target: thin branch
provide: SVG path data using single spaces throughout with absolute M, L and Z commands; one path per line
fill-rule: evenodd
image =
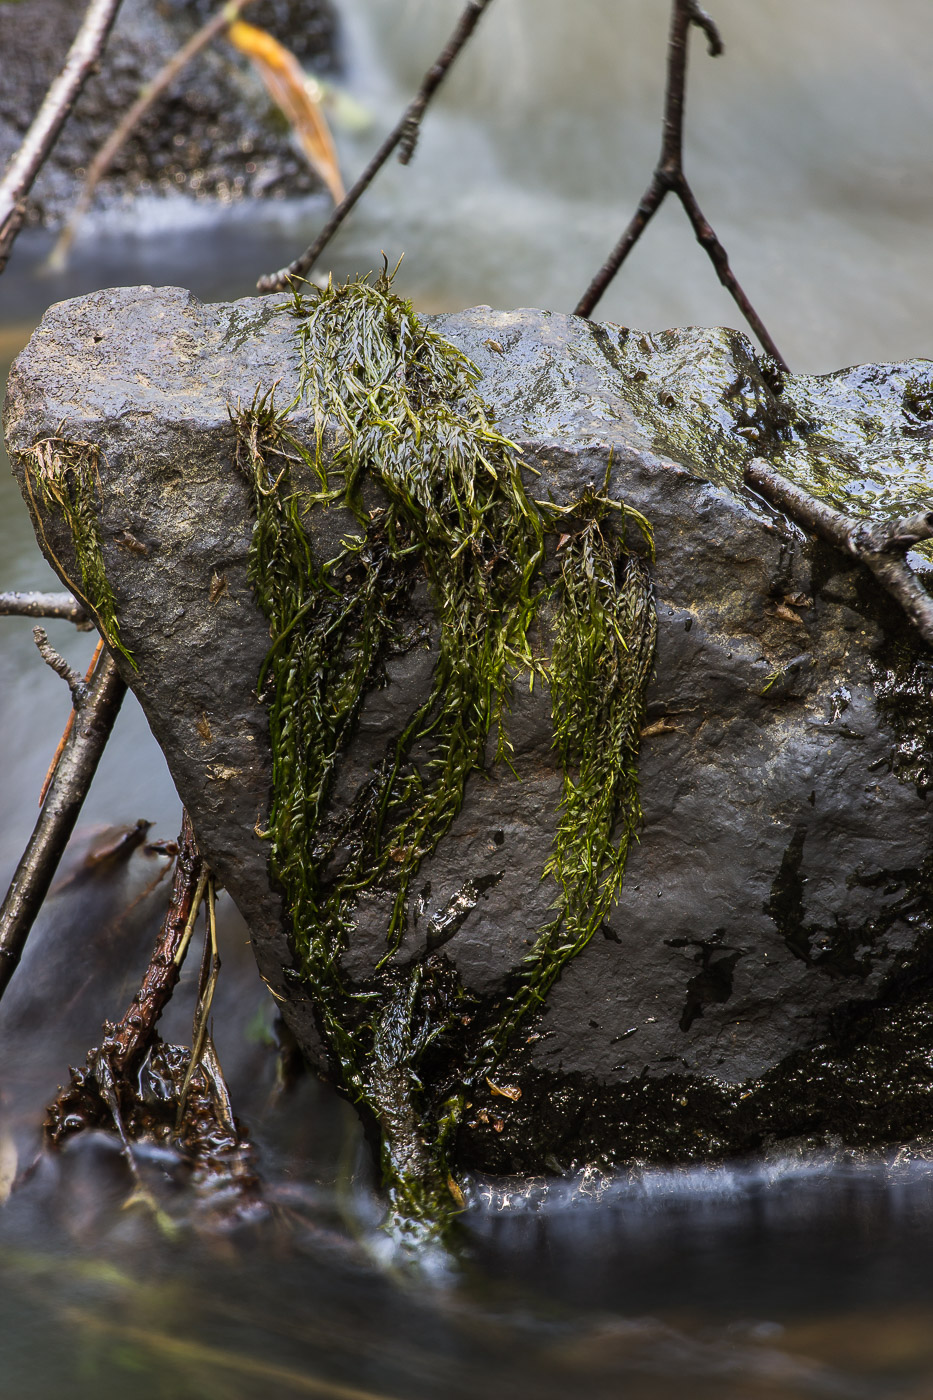
M 209 877 L 207 881 L 207 928 L 199 978 L 198 995 L 192 1030 L 192 1049 L 185 1078 L 179 1093 L 176 1131 L 180 1130 L 184 1117 L 188 1094 L 193 1076 L 201 1066 L 206 1044 L 210 1041 L 209 1022 L 211 1008 L 221 965 L 216 928 L 216 894 L 214 879 Z
M 0 184 L 0 273 L 4 269 L 25 216 L 26 200 L 38 173 L 48 156 L 88 77 L 94 69 L 102 53 L 122 0 L 90 0 L 83 23 L 69 51 L 64 67 L 49 89 L 39 111 Z
M 710 56 L 719 56 L 725 49 L 715 22 L 692 0 L 673 0 L 668 47 L 667 77 L 661 151 L 658 163 L 633 217 L 606 262 L 596 275 L 575 309 L 576 316 L 589 317 L 667 195 L 672 193 L 678 198 L 690 221 L 697 239 L 711 260 L 721 283 L 731 295 L 762 345 L 783 369 L 788 367 L 770 335 L 732 271 L 726 251 L 700 208 L 683 171 L 683 136 L 689 30 L 694 24 L 706 33 Z
M 99 667 L 71 738 L 63 754 L 45 803 L 0 911 L 0 998 L 5 990 L 19 962 L 30 931 L 54 876 L 116 719 L 126 688 L 108 652 Z
M 49 767 L 39 795 L 38 805 L 40 809 L 44 803 L 63 752 L 72 732 L 76 714 L 77 707 L 73 707 L 58 745 Z M 83 686 L 85 695 L 104 648 L 104 642 L 102 638 L 97 643 L 85 676 Z
M 179 979 L 183 954 L 189 943 L 206 885 L 206 877 L 190 819 L 185 811 L 180 835 L 169 906 L 140 987 L 121 1021 L 110 1028 L 101 1049 L 120 1078 L 131 1072 L 144 1056 L 159 1020 Z
M 142 88 L 138 97 L 118 123 L 92 160 L 76 202 L 46 263 L 50 271 L 61 271 L 65 267 L 68 253 L 78 226 L 91 204 L 96 187 L 109 169 L 115 157 L 143 118 L 179 74 L 198 53 L 223 33 L 238 18 L 239 14 L 253 0 L 230 0 L 190 38 Z
M 449 40 L 425 75 L 417 94 L 357 180 L 334 211 L 315 241 L 303 254 L 286 267 L 259 279 L 256 288 L 264 293 L 282 290 L 292 280 L 306 277 L 356 204 L 395 150 L 400 147 L 399 158 L 402 164 L 407 164 L 413 155 L 424 112 L 456 58 L 466 43 L 491 0 L 469 0 Z
M 871 570 L 882 586 L 899 604 L 928 645 L 933 646 L 933 599 L 904 558 L 905 551 L 920 541 L 933 538 L 933 511 L 885 522 L 871 523 L 839 512 L 787 480 L 761 459 L 755 459 L 745 468 L 745 480 L 772 504 L 784 512 L 793 522 L 853 556 Z
M 78 712 L 84 707 L 88 694 L 88 687 L 85 681 L 51 645 L 44 628 L 38 626 L 33 629 L 34 640 L 40 655 L 45 663 L 66 682 L 71 692 L 74 712 Z
M 93 625 L 82 605 L 69 593 L 14 592 L 0 592 L 0 616 L 22 616 L 34 618 L 63 619 L 75 623 L 79 630 L 89 630 Z

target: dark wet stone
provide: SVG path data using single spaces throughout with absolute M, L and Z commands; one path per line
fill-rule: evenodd
M 660 639 L 639 768 L 645 822 L 617 909 L 583 954 L 568 966 L 503 1070 L 522 1099 L 480 1094 L 461 1140 L 461 1160 L 486 1169 L 532 1171 L 597 1155 L 678 1160 L 753 1149 L 772 1136 L 838 1134 L 863 1143 L 922 1133 L 933 1098 L 933 1029 L 924 1008 L 933 989 L 927 738 L 931 719 L 928 658 L 887 600 L 852 562 L 803 536 L 740 485 L 744 461 L 763 454 L 799 480 L 829 472 L 827 442 L 838 432 L 829 493 L 899 505 L 884 463 L 901 454 L 904 508 L 924 495 L 925 476 L 911 428 L 927 364 L 862 368 L 819 379 L 782 377 L 736 331 L 687 329 L 648 337 L 545 312 L 476 309 L 432 321 L 483 370 L 482 393 L 541 476 L 527 478 L 533 493 L 565 501 L 603 478 L 611 451 L 611 489 L 654 523 Z M 124 637 L 140 668 L 123 670 L 143 705 L 209 858 L 250 924 L 260 966 L 312 1061 L 322 1063 L 307 992 L 285 973 L 291 962 L 261 838 L 271 783 L 266 717 L 254 691 L 269 632 L 245 581 L 251 522 L 247 488 L 236 467 L 229 409 L 278 379 L 283 404 L 296 390 L 298 361 L 292 321 L 274 298 L 204 306 L 180 289 L 124 288 L 53 306 L 12 371 L 6 414 L 9 451 L 19 473 L 29 443 L 52 433 L 100 443 L 105 557 Z M 511 724 L 520 781 L 504 766 L 470 780 L 463 812 L 418 876 L 400 959 L 442 957 L 481 998 L 499 997 L 546 916 L 554 891 L 542 880 L 559 794 L 547 696 L 517 686 Z M 348 803 L 425 687 L 436 632 L 428 598 L 416 594 L 410 606 L 424 629 L 419 647 L 386 663 L 386 685 L 369 695 L 352 748 L 341 761 L 335 801 Z M 384 898 L 362 900 L 344 973 L 366 984 L 384 951 Z M 65 577 L 74 566 L 68 537 L 57 519 L 44 515 L 45 551 Z M 339 519 L 312 518 L 321 549 L 342 532 Z
M 146 117 L 117 156 L 94 197 L 100 206 L 119 204 L 137 193 L 210 199 L 228 203 L 250 195 L 266 198 L 301 195 L 321 188 L 320 182 L 294 147 L 284 124 L 245 60 L 221 40 L 197 55 Z M 32 191 L 27 208 L 28 223 L 57 224 L 73 202 L 84 170 L 122 115 L 169 58 L 215 10 L 213 0 L 124 0 L 103 58 L 101 73 L 88 81 Z M 0 6 L 0 166 L 15 152 L 49 85 L 60 69 L 85 9 L 71 0 L 19 0 Z M 250 22 L 264 27 L 294 51 L 305 66 L 320 73 L 333 67 L 337 29 L 329 0 L 259 0 L 249 11 Z

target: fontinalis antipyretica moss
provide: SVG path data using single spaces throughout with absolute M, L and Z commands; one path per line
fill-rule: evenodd
M 310 988 L 324 1040 L 342 1088 L 380 1128 L 382 1167 L 394 1221 L 404 1239 L 443 1234 L 463 1202 L 450 1170 L 449 1149 L 473 1082 L 490 1073 L 519 1023 L 541 1005 L 561 968 L 585 946 L 620 890 L 628 848 L 640 821 L 636 758 L 656 634 L 649 522 L 596 488 L 566 507 L 530 498 L 515 447 L 497 431 L 477 391 L 478 372 L 462 353 L 421 323 L 384 275 L 295 294 L 291 307 L 303 360 L 298 398 L 280 410 L 267 390 L 235 413 L 240 464 L 251 485 L 256 519 L 250 554 L 250 583 L 270 623 L 272 642 L 258 685 L 268 706 L 275 777 L 268 833 L 271 873 L 284 892 L 298 974 Z M 555 880 L 554 915 L 537 935 L 506 1003 L 489 1010 L 470 1004 L 453 968 L 438 957 L 406 963 L 397 957 L 414 874 L 451 828 L 470 778 L 482 771 L 492 735 L 494 763 L 509 763 L 508 711 L 513 682 L 519 674 L 550 685 L 555 745 L 565 778 L 552 856 L 541 876 Z M 430 684 L 355 803 L 351 822 L 334 823 L 329 807 L 334 770 L 387 652 L 405 650 L 404 605 L 417 581 L 427 578 L 441 636 Z M 348 988 L 340 972 L 340 954 L 352 938 L 356 901 L 373 888 L 392 893 L 382 962 L 372 986 Z M 317 558 L 306 528 L 307 513 L 339 505 L 356 521 L 332 560 Z M 289 421 L 299 405 L 313 416 L 312 444 L 302 443 Z M 549 656 L 531 644 L 534 627 L 551 636 Z M 302 466 L 313 473 L 311 489 L 296 481 Z M 431 1084 L 419 1071 L 430 1056 Z M 340 840 L 343 862 L 331 859 Z

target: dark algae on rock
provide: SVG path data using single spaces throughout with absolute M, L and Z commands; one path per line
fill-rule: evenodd
M 292 309 L 302 350 L 299 392 L 293 405 L 277 412 L 270 389 L 236 415 L 241 464 L 251 485 L 256 516 L 248 575 L 271 627 L 272 643 L 258 686 L 269 701 L 274 790 L 268 833 L 272 873 L 284 891 L 298 971 L 310 987 L 324 1044 L 346 1090 L 380 1124 L 384 1176 L 399 1220 L 436 1229 L 459 1203 L 447 1151 L 474 1083 L 489 1075 L 524 1016 L 540 1006 L 563 965 L 585 947 L 621 886 L 628 846 L 638 826 L 637 753 L 657 630 L 647 563 L 628 548 L 626 525 L 650 552 L 651 530 L 643 516 L 590 489 L 571 505 L 536 504 L 526 495 L 514 446 L 496 430 L 476 389 L 478 373 L 462 352 L 420 322 L 383 277 L 295 295 Z M 542 873 L 557 881 L 554 914 L 532 944 L 509 1001 L 491 1011 L 466 993 L 452 965 L 428 947 L 422 960 L 397 959 L 417 872 L 461 811 L 466 783 L 488 765 L 509 764 L 508 712 L 514 683 L 525 677 L 551 689 L 555 740 L 563 770 L 563 795 L 552 855 Z M 439 635 L 430 681 L 399 732 L 385 735 L 385 756 L 344 810 L 332 810 L 333 775 L 368 690 L 380 684 L 386 659 L 425 644 L 421 629 L 411 624 L 411 592 L 424 579 L 437 612 Z M 340 969 L 360 897 L 375 890 L 386 895 L 385 951 L 372 982 L 353 989 Z M 354 522 L 331 559 L 317 558 L 304 528 L 307 512 L 339 503 Z M 316 427 L 311 451 L 289 431 L 290 412 L 307 403 Z M 426 1054 L 447 1059 L 447 1073 L 427 1089 L 418 1074 Z M 550 629 L 539 616 L 547 609 L 554 640 L 550 658 L 533 650 L 533 635 Z M 291 478 L 296 459 L 311 468 L 317 490 L 301 490 Z M 545 544 L 558 529 L 556 577 L 547 580 Z M 325 424 L 335 437 L 329 457 L 324 454 Z
M 117 662 L 142 703 L 212 867 L 244 913 L 260 968 L 311 1063 L 343 1086 L 384 1140 L 383 1164 L 398 1219 L 422 1235 L 456 1212 L 463 1170 L 539 1172 L 599 1162 L 711 1160 L 788 1140 L 866 1145 L 928 1135 L 933 1107 L 930 656 L 856 560 L 809 539 L 742 483 L 754 456 L 852 514 L 891 517 L 927 504 L 926 363 L 862 367 L 819 378 L 785 375 L 734 331 L 688 329 L 652 334 L 532 310 L 415 317 L 383 281 L 205 307 L 181 289 L 122 288 L 52 307 L 11 373 L 6 436 L 46 555 L 132 655 Z M 67 511 L 36 489 L 36 445 L 53 441 L 97 449 L 92 507 L 109 596 L 85 584 Z

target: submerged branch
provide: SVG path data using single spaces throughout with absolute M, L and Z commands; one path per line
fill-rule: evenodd
M 574 310 L 576 315 L 588 318 L 668 194 L 673 193 L 684 208 L 698 241 L 709 257 L 721 283 L 731 295 L 765 350 L 786 370 L 787 365 L 731 268 L 727 253 L 702 211 L 685 176 L 683 166 L 683 136 L 689 27 L 695 25 L 705 32 L 711 57 L 721 55 L 725 49 L 715 22 L 692 0 L 673 0 L 668 49 L 668 64 L 661 154 L 648 186 L 630 222 L 606 262 L 593 279 Z
M 871 523 L 839 512 L 787 480 L 760 459 L 755 459 L 746 467 L 744 479 L 772 504 L 781 510 L 796 524 L 855 557 L 871 571 L 885 590 L 896 600 L 927 643 L 933 647 L 933 599 L 904 558 L 905 551 L 915 544 L 933 537 L 933 511 L 885 522 Z
M 207 878 L 190 819 L 185 811 L 178 841 L 178 850 L 169 906 L 141 984 L 122 1020 L 112 1028 L 103 1047 L 115 1072 L 122 1077 L 139 1062 L 150 1042 L 158 1022 L 173 993 L 205 890 Z
M 48 258 L 47 267 L 52 271 L 62 271 L 78 226 L 90 206 L 96 187 L 107 172 L 116 156 L 146 114 L 193 58 L 205 47 L 229 28 L 241 11 L 253 0 L 228 0 L 168 61 L 150 81 L 144 85 L 137 99 L 125 113 L 92 160 L 76 202 Z
M 104 656 L 78 714 L 78 722 L 63 753 L 30 841 L 18 866 L 0 912 L 0 997 L 4 992 L 18 964 L 32 926 L 50 886 L 118 714 L 126 688 L 109 653 Z
M 34 618 L 60 619 L 73 622 L 81 630 L 89 630 L 93 625 L 82 605 L 69 593 L 12 592 L 0 592 L 0 616 L 22 616 Z
M 292 280 L 306 277 L 324 250 L 378 173 L 398 147 L 400 163 L 408 164 L 413 155 L 423 115 L 454 61 L 472 34 L 482 14 L 492 0 L 469 0 L 456 27 L 444 48 L 425 75 L 417 94 L 357 180 L 334 211 L 317 238 L 303 254 L 286 267 L 258 279 L 257 289 L 264 293 L 282 290 Z
M 39 111 L 0 184 L 0 273 L 4 270 L 25 215 L 25 201 L 38 173 L 48 156 L 88 77 L 94 69 L 102 53 L 122 0 L 90 0 L 82 25 L 69 51 L 64 67 L 49 89 Z

